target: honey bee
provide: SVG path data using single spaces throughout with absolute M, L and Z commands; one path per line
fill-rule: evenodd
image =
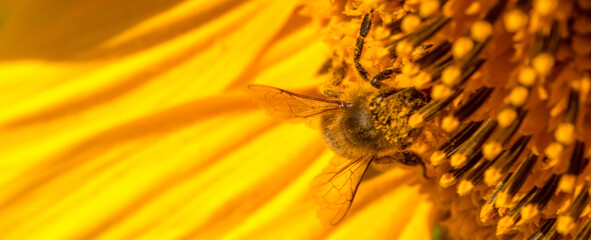
M 422 127 L 411 128 L 408 123 L 410 116 L 429 102 L 428 94 L 413 88 L 396 89 L 382 86 L 379 82 L 397 71 L 393 69 L 377 74 L 371 81 L 367 76 L 367 72 L 358 62 L 363 42 L 371 23 L 371 12 L 364 17 L 359 36 L 362 40 L 357 42 L 355 54 L 355 66 L 365 82 L 345 88 L 344 92 L 324 97 L 313 97 L 265 85 L 250 84 L 247 90 L 254 100 L 273 116 L 282 119 L 319 119 L 320 130 L 325 141 L 335 154 L 329 166 L 312 181 L 312 193 L 321 205 L 318 214 L 322 221 L 334 225 L 340 222 L 348 212 L 362 178 L 371 163 L 399 163 L 411 166 L 421 165 L 425 171 L 421 158 L 409 149 L 422 133 Z

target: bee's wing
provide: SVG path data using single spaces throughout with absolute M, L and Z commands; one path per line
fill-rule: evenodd
M 372 157 L 362 157 L 354 160 L 343 158 L 339 156 L 335 156 L 328 167 L 323 170 L 323 172 L 312 181 L 312 194 L 319 204 L 318 217 L 324 222 L 334 225 L 340 222 L 346 215 L 351 205 L 362 178 L 371 162 Z
M 342 108 L 342 102 L 340 101 L 317 98 L 291 92 L 281 89 L 269 86 L 254 84 L 249 84 L 247 90 L 247 91 L 252 98 L 268 112 L 273 116 L 281 119 L 300 118 L 308 118 L 333 112 Z

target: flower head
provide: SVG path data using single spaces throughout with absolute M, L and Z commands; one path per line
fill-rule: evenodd
M 81 2 L 51 1 L 17 1 L 0 7 L 0 137 L 0 187 L 0 236 L 5 239 L 167 238 L 348 238 L 428 238 L 436 227 L 459 239 L 530 238 L 560 238 L 588 239 L 591 235 L 589 173 L 591 61 L 590 3 L 584 0 L 385 1 L 340 0 L 332 1 L 225 1 L 213 3 L 166 1 L 130 1 L 108 2 L 98 0 Z M 390 169 L 381 174 L 371 170 L 359 188 L 346 218 L 335 227 L 325 228 L 317 219 L 308 184 L 333 158 L 314 131 L 298 125 L 279 124 L 263 114 L 241 91 L 250 81 L 310 93 L 317 89 L 329 97 L 360 83 L 372 88 L 419 89 L 429 101 L 408 119 L 408 126 L 425 129 L 411 149 L 421 157 L 424 169 Z

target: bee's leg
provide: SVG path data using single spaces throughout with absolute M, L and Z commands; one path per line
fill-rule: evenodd
M 424 178 L 428 179 L 430 178 L 427 174 L 427 170 L 425 165 L 420 156 L 419 157 L 416 153 L 409 151 L 403 151 L 405 152 L 401 152 L 403 156 L 403 158 L 399 159 L 399 163 L 406 165 L 413 166 L 419 165 L 422 167 L 422 171 Z
M 331 80 L 325 82 L 325 83 L 322 87 L 322 93 L 327 96 L 331 97 L 338 98 L 343 94 L 343 90 L 341 84 L 346 76 L 347 70 L 347 64 L 343 61 L 339 64 L 335 64 L 336 61 L 332 61 L 330 68 L 332 70 L 333 76 Z
M 381 88 L 381 84 L 380 86 L 381 81 L 382 81 L 388 78 L 394 73 L 401 73 L 401 69 L 397 68 L 393 69 L 387 69 L 379 73 L 373 77 L 371 81 L 369 81 L 370 84 L 376 88 Z
M 368 33 L 370 29 L 373 18 L 373 9 L 363 17 L 362 23 L 360 28 L 359 35 L 357 38 L 356 44 L 354 52 L 354 61 L 355 67 L 359 74 L 365 81 L 370 82 L 369 73 L 365 69 L 359 62 L 362 54 L 364 44 L 364 40 Z
M 427 174 L 427 170 L 425 165 L 420 156 L 419 156 L 415 153 L 411 151 L 402 151 L 392 155 L 384 156 L 375 158 L 373 162 L 378 163 L 386 164 L 390 162 L 394 162 L 408 166 L 417 166 L 417 165 L 422 167 L 423 176 L 427 179 L 431 179 L 430 178 Z
M 329 73 L 329 72 L 331 68 L 333 63 L 333 59 L 332 58 L 328 58 L 322 65 L 319 69 L 316 74 L 319 75 L 323 75 Z

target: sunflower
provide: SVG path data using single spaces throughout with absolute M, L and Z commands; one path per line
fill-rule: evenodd
M 427 239 L 442 232 L 454 238 L 494 238 L 540 236 L 590 237 L 588 149 L 590 132 L 589 89 L 590 54 L 589 2 L 584 0 L 560 2 L 555 0 L 513 1 L 298 1 L 47 1 L 32 0 L 0 3 L 0 145 L 0 217 L 1 239 L 187 239 L 342 238 Z M 401 72 L 386 79 L 382 83 L 399 88 L 412 86 L 429 91 L 432 101 L 413 118 L 413 124 L 434 126 L 443 138 L 423 152 L 429 180 L 424 178 L 416 168 L 393 168 L 363 182 L 347 217 L 336 226 L 326 227 L 316 218 L 316 207 L 309 193 L 309 183 L 329 162 L 334 154 L 324 146 L 318 133 L 302 125 L 281 123 L 266 116 L 242 91 L 251 82 L 305 92 L 328 89 L 336 77 L 337 62 L 347 67 L 342 79 L 346 82 L 362 81 L 355 68 L 354 49 L 363 17 L 371 12 L 374 18 L 359 62 L 372 74 L 399 67 Z M 471 53 L 473 60 L 455 65 Z

